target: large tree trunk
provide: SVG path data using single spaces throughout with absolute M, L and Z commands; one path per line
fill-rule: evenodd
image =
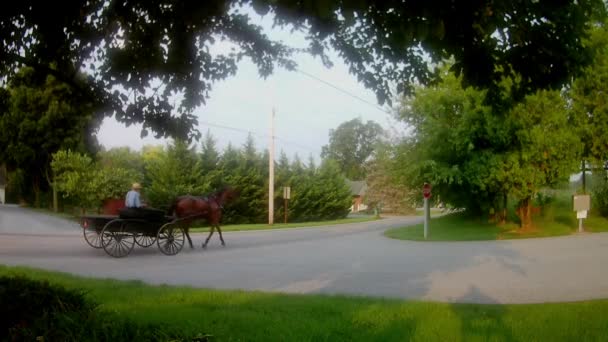
M 507 212 L 508 198 L 507 194 L 504 194 L 503 197 L 502 213 L 500 219 L 500 224 L 502 224 L 502 225 L 506 224 L 507 216 Z
M 520 230 L 524 231 L 532 229 L 533 224 L 532 223 L 532 207 L 531 198 L 529 197 L 520 202 L 519 206 L 517 210 L 517 214 L 520 219 Z

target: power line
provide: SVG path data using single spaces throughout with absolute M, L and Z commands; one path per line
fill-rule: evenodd
M 388 114 L 392 114 L 391 112 L 385 109 L 378 105 L 364 99 L 350 92 L 328 82 L 318 77 L 306 72 L 296 68 L 295 70 L 300 73 L 306 76 L 324 84 L 331 87 L 340 92 L 369 105 L 370 106 L 378 110 Z
M 201 124 L 208 126 L 227 130 L 236 131 L 236 132 L 249 134 L 264 138 L 269 137 L 269 134 L 258 133 L 253 131 L 235 127 L 224 125 L 213 123 L 206 121 L 200 121 Z M 275 135 L 275 139 L 282 141 L 286 144 L 301 148 L 307 150 L 311 152 L 320 153 L 321 150 L 305 145 L 294 142 Z
M 235 131 L 237 132 L 250 134 L 255 135 L 261 137 L 266 137 L 269 135 L 267 134 L 262 134 L 252 131 L 235 127 L 217 124 L 206 121 L 200 121 L 200 124 L 206 125 L 212 127 L 229 130 Z
M 294 70 L 314 80 L 322 83 L 348 96 L 366 104 L 374 108 L 387 114 L 392 115 L 393 113 L 379 106 L 356 95 L 333 84 L 309 73 L 297 68 Z M 250 134 L 265 138 L 270 136 L 268 134 L 262 134 L 253 131 L 235 127 L 217 124 L 205 121 L 201 121 L 202 124 L 212 127 Z M 317 153 L 321 153 L 321 150 L 297 143 L 275 135 L 275 139 L 279 140 L 287 144 Z

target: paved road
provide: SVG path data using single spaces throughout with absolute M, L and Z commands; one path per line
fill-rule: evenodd
M 416 217 L 390 218 L 378 221 L 329 227 L 266 231 L 224 233 L 228 247 L 222 248 L 215 236 L 206 251 L 200 248 L 204 235 L 193 235 L 197 249 L 186 248 L 177 256 L 165 256 L 155 248 L 136 248 L 128 257 L 121 259 L 110 258 L 103 250 L 92 249 L 85 243 L 77 226 L 67 221 L 16 207 L 0 206 L 0 263 L 11 265 L 26 265 L 88 276 L 143 280 L 148 283 L 186 285 L 209 288 L 261 290 L 295 293 L 319 293 L 365 295 L 451 302 L 496 303 L 521 303 L 570 301 L 608 297 L 608 234 L 593 234 L 541 239 L 481 242 L 415 242 L 394 240 L 383 237 L 382 233 L 386 228 L 411 224 L 421 221 Z

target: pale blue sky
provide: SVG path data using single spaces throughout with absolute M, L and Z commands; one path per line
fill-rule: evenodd
M 364 121 L 373 120 L 386 128 L 395 127 L 396 123 L 386 113 L 371 105 L 367 104 L 300 73 L 278 69 L 265 80 L 260 78 L 254 65 L 246 59 L 239 64 L 239 69 L 236 76 L 216 84 L 210 94 L 210 98 L 205 106 L 198 108 L 195 112 L 199 120 L 199 128 L 204 134 L 208 129 L 215 138 L 222 149 L 230 142 L 238 147 L 243 144 L 247 135 L 244 131 L 251 131 L 259 149 L 267 148 L 270 125 L 270 114 L 274 106 L 276 110 L 275 134 L 278 138 L 275 143 L 276 151 L 284 150 L 291 159 L 296 152 L 305 160 L 311 154 L 317 159 L 322 146 L 328 143 L 329 130 L 348 120 L 359 117 Z M 375 95 L 358 83 L 355 76 L 349 74 L 347 68 L 338 57 L 332 54 L 333 68 L 326 69 L 319 60 L 307 55 L 297 55 L 295 59 L 300 70 L 313 75 L 371 103 L 377 103 Z M 126 127 L 112 119 L 107 118 L 102 125 L 98 134 L 99 142 L 106 147 L 127 146 L 138 149 L 147 144 L 165 144 L 165 140 L 158 140 L 151 137 L 140 139 L 141 125 Z M 270 37 L 281 40 L 292 47 L 303 47 L 304 40 L 301 34 L 271 28 L 271 21 L 269 17 L 258 18 L 254 20 L 263 26 Z M 221 43 L 214 47 L 219 51 L 227 48 L 229 44 Z M 233 127 L 241 131 L 225 129 L 206 124 Z

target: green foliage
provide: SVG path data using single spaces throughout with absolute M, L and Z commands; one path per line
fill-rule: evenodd
M 54 154 L 51 164 L 57 188 L 64 196 L 70 198 L 76 203 L 83 208 L 96 208 L 100 206 L 105 199 L 122 198 L 128 190 L 133 182 L 137 181 L 139 175 L 136 171 L 119 167 L 105 167 L 93 162 L 91 158 L 83 154 L 70 151 L 61 150 Z
M 194 149 L 189 147 L 187 143 L 182 141 L 177 140 L 172 144 L 154 155 L 150 155 L 145 159 L 146 183 L 144 193 L 151 205 L 159 207 L 168 207 L 175 198 L 181 195 L 200 195 L 210 190 L 210 185 L 208 180 L 204 176 L 201 162 Z
M 292 186 L 291 194 L 293 199 L 290 202 L 290 217 L 292 221 L 308 221 L 332 219 L 344 218 L 348 214 L 351 204 L 351 198 L 350 191 L 341 173 L 337 164 L 331 160 L 325 160 L 318 169 L 309 169 L 308 172 L 300 173 L 296 173 L 293 177 L 291 182 Z
M 118 147 L 116 148 L 112 148 L 108 150 L 102 150 L 98 152 L 96 156 L 101 166 L 106 169 L 119 169 L 132 171 L 134 175 L 134 179 L 143 179 L 144 169 L 144 162 L 142 154 L 136 151 L 131 150 L 129 147 Z
M 6 186 L 6 199 L 7 203 L 20 203 L 23 199 L 24 194 L 27 192 L 28 186 L 24 172 L 20 169 L 18 169 L 8 173 L 8 182 Z
M 556 303 L 502 305 L 498 304 L 467 304 L 409 301 L 396 299 L 314 295 L 292 295 L 254 291 L 228 291 L 169 286 L 154 286 L 134 281 L 123 281 L 82 278 L 54 272 L 0 266 L 0 274 L 14 273 L 25 274 L 32 279 L 42 279 L 71 288 L 82 288 L 106 310 L 97 323 L 86 321 L 91 332 L 103 331 L 110 335 L 117 335 L 130 325 L 132 331 L 138 329 L 139 335 L 108 336 L 105 341 L 163 340 L 168 341 L 206 341 L 194 338 L 207 332 L 213 335 L 209 341 L 383 341 L 486 341 L 605 341 L 608 328 L 608 300 L 602 300 Z M 96 335 L 90 334 L 82 340 L 94 340 Z M 473 289 L 463 295 L 480 294 Z
M 594 180 L 593 184 L 592 193 L 593 207 L 599 212 L 601 216 L 608 218 L 608 177 L 605 170 L 598 170 L 593 176 Z
M 114 149 L 98 153 L 99 162 L 95 162 L 88 156 L 68 150 L 55 153 L 52 165 L 58 189 L 64 196 L 83 208 L 96 208 L 107 198 L 122 198 L 133 182 L 142 180 L 142 175 L 138 169 L 143 162 L 143 196 L 152 207 L 165 208 L 179 195 L 205 196 L 226 186 L 232 186 L 239 190 L 239 197 L 224 207 L 222 224 L 251 223 L 267 223 L 268 211 L 268 153 L 259 153 L 251 136 L 240 150 L 229 144 L 221 155 L 216 151 L 213 137 L 208 134 L 203 144 L 202 152 L 198 153 L 185 142 L 177 140 L 166 148 L 146 146 L 140 154 L 126 149 Z M 350 194 L 343 177 L 334 162 L 326 161 L 318 168 L 312 159 L 305 168 L 297 157 L 292 166 L 283 152 L 277 165 L 275 197 L 277 222 L 283 219 L 282 186 L 291 185 L 296 206 L 290 206 L 290 221 L 327 220 L 346 217 L 350 205 Z
M 412 189 L 420 189 L 425 182 L 432 183 L 434 196 L 438 196 L 444 201 L 458 207 L 464 207 L 475 212 L 487 212 L 497 200 L 503 188 L 500 181 L 503 176 L 498 171 L 502 161 L 498 153 L 509 145 L 507 128 L 492 112 L 490 107 L 484 105 L 484 93 L 471 88 L 461 88 L 459 79 L 448 73 L 444 77 L 444 81 L 437 86 L 418 89 L 414 98 L 405 99 L 401 106 L 400 117 L 413 129 L 413 138 L 403 141 L 398 150 L 399 177 Z
M 338 164 L 342 173 L 348 178 L 352 180 L 360 180 L 365 178 L 365 173 L 364 164 L 372 154 L 376 146 L 379 142 L 383 134 L 383 130 L 381 126 L 375 122 L 369 121 L 364 124 L 359 117 L 341 124 L 335 129 L 330 130 L 329 137 L 329 144 L 322 147 L 322 158 L 334 159 Z
M 548 92 L 544 91 L 527 97 L 524 103 L 517 106 L 510 114 L 505 124 L 512 126 L 513 142 L 513 149 L 507 153 L 506 161 L 509 174 L 510 193 L 520 199 L 531 198 L 543 187 L 555 186 L 559 183 L 567 180 L 569 175 L 576 171 L 582 150 L 582 143 L 568 122 L 565 100 L 556 92 Z
M 401 117 L 413 127 L 413 138 L 402 145 L 399 162 L 402 167 L 402 179 L 408 180 L 412 188 L 419 188 L 423 182 L 430 182 L 443 201 L 479 213 L 492 213 L 504 208 L 504 197 L 510 195 L 516 197 L 525 207 L 541 188 L 555 185 L 567 179 L 571 172 L 575 171 L 583 147 L 570 124 L 565 100 L 556 92 L 542 91 L 526 97 L 523 102 L 499 115 L 483 103 L 484 93 L 472 88 L 463 89 L 455 76 L 446 75 L 445 81 L 435 87 L 419 89 L 415 98 L 406 100 L 402 106 Z
M 35 201 L 39 203 L 40 192 L 48 189 L 49 169 L 52 154 L 61 149 L 70 149 L 80 151 L 93 151 L 97 146 L 90 136 L 93 117 L 93 110 L 89 103 L 76 96 L 68 85 L 52 76 L 41 73 L 32 68 L 21 68 L 5 89 L 0 90 L 0 144 L 0 161 L 5 162 L 10 170 L 20 169 L 30 181 L 35 197 Z
M 428 60 L 435 62 L 454 58 L 453 70 L 462 75 L 465 83 L 486 87 L 498 86 L 503 77 L 523 76 L 515 86 L 521 96 L 540 88 L 561 86 L 590 59 L 581 39 L 593 18 L 604 14 L 603 2 L 599 0 L 568 0 L 541 6 L 536 1 L 485 0 L 481 1 L 381 2 L 366 0 L 351 2 L 334 1 L 248 0 L 182 1 L 178 4 L 168 1 L 114 1 L 110 7 L 105 1 L 68 0 L 61 6 L 49 6 L 44 2 L 19 1 L 0 13 L 0 77 L 11 80 L 19 66 L 28 65 L 45 74 L 51 74 L 69 84 L 75 94 L 123 122 L 143 122 L 142 136 L 151 130 L 159 136 L 169 135 L 181 138 L 196 136 L 197 119 L 192 110 L 204 103 L 214 83 L 235 74 L 240 60 L 247 56 L 265 78 L 278 67 L 294 69 L 293 54 L 300 51 L 266 35 L 243 8 L 251 8 L 260 15 L 272 14 L 276 26 L 303 30 L 308 44 L 306 51 L 330 65 L 328 49 L 333 48 L 363 85 L 375 92 L 380 103 L 390 102 L 393 84 L 397 84 L 397 91 L 410 90 L 414 84 L 434 82 L 438 75 Z M 209 49 L 219 37 L 237 44 L 238 50 L 219 54 Z M 88 75 L 79 75 L 85 61 Z
M 584 157 L 605 162 L 608 158 L 608 105 L 605 94 L 608 90 L 608 28 L 606 23 L 592 27 L 591 36 L 586 42 L 594 54 L 593 63 L 586 67 L 581 75 L 575 79 L 568 93 L 572 103 L 573 123 L 577 129 L 580 139 L 584 144 Z
M 9 337 L 13 340 L 35 340 L 37 336 L 43 336 L 50 340 L 63 340 L 71 334 L 72 326 L 77 326 L 82 318 L 86 319 L 95 307 L 85 300 L 83 293 L 78 291 L 70 291 L 56 285 L 52 285 L 47 282 L 34 281 L 21 277 L 14 278 L 3 276 L 0 279 L 0 301 L 2 305 L 0 309 L 3 318 L 0 322 L 0 333 L 5 334 L 2 339 Z
M 208 131 L 201 144 L 201 155 L 200 153 L 202 171 L 208 180 L 210 184 L 211 188 L 216 189 L 222 187 L 222 174 L 219 168 L 220 158 L 220 152 L 217 150 L 215 138 Z
M 268 160 L 268 155 L 258 153 L 255 147 L 255 142 L 250 134 L 241 150 L 237 150 L 229 145 L 225 151 L 219 164 L 219 168 L 222 180 L 226 184 L 238 187 L 240 192 L 237 199 L 226 207 L 224 222 L 229 223 L 258 223 L 267 222 L 268 212 Z
M 97 173 L 92 160 L 89 156 L 69 150 L 60 150 L 53 155 L 51 166 L 54 176 L 54 181 L 57 191 L 61 192 L 66 197 L 70 197 L 82 207 L 98 207 L 100 203 L 96 191 L 97 187 L 93 178 L 94 173 Z
M 102 341 L 112 340 L 129 341 L 165 341 L 176 335 L 177 331 L 170 331 L 160 325 L 152 325 L 136 324 L 129 319 L 118 317 L 112 313 L 100 311 L 85 295 L 84 291 L 67 289 L 61 286 L 44 281 L 33 280 L 22 276 L 0 276 L 0 313 L 3 318 L 0 322 L 0 340 L 23 341 Z
M 407 187 L 407 185 L 399 181 L 397 174 L 398 165 L 396 161 L 396 146 L 387 143 L 378 145 L 378 146 L 371 161 L 366 164 L 367 173 L 366 181 L 367 187 L 367 191 L 364 196 L 364 202 L 371 208 L 381 208 L 382 212 L 387 212 L 405 214 L 414 214 L 417 201 L 418 192 Z

